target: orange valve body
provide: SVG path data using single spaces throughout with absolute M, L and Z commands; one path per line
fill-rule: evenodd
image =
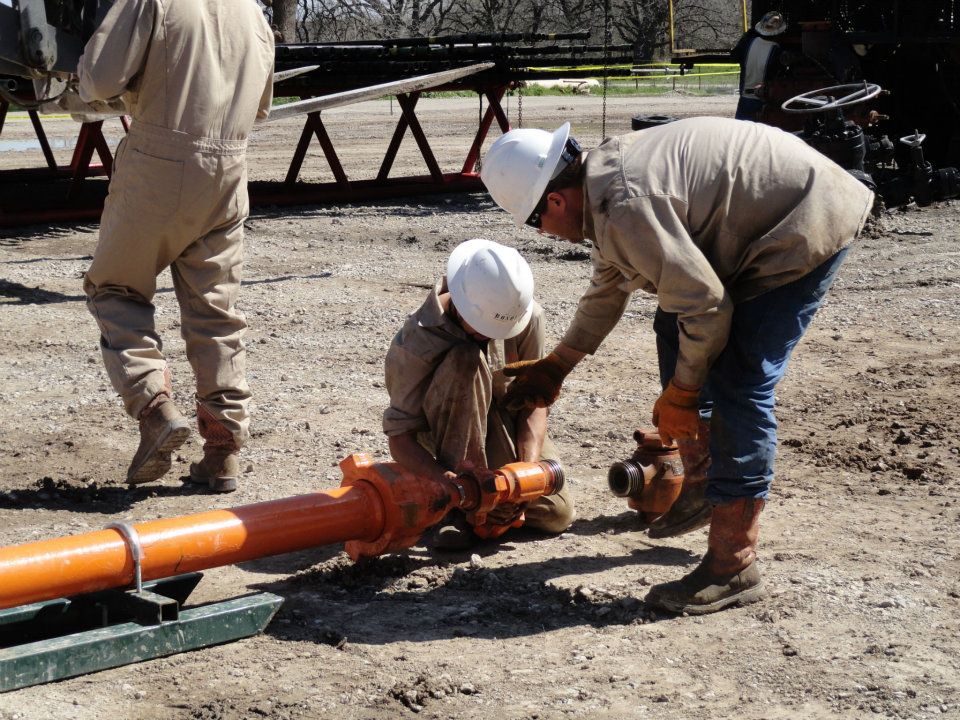
M 612 493 L 619 497 L 626 497 L 631 508 L 655 516 L 664 513 L 673 505 L 680 493 L 683 481 L 683 468 L 678 448 L 674 445 L 664 445 L 656 431 L 639 429 L 633 434 L 638 446 L 629 460 L 614 463 L 609 469 L 608 484 Z

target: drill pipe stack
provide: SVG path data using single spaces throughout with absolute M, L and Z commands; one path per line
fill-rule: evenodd
M 370 85 L 438 72 L 481 62 L 493 62 L 495 67 L 477 76 L 450 84 L 450 88 L 473 88 L 480 84 L 499 84 L 538 78 L 574 78 L 600 75 L 630 75 L 627 67 L 635 62 L 633 46 L 588 44 L 589 32 L 578 31 L 569 33 L 522 33 L 472 34 L 416 38 L 401 38 L 323 43 L 278 45 L 276 49 L 276 66 L 279 71 L 306 65 L 316 65 L 317 69 L 279 84 L 279 93 L 306 96 L 359 85 Z

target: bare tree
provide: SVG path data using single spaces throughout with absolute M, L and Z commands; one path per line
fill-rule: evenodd
M 258 0 L 264 8 L 264 14 L 274 31 L 277 42 L 297 42 L 297 0 Z
M 674 31 L 678 47 L 702 50 L 726 48 L 732 47 L 742 32 L 740 9 L 739 3 L 724 2 L 720 0 L 674 0 Z
M 585 29 L 591 30 L 594 37 L 601 42 L 604 23 L 604 0 L 550 0 L 546 15 L 543 19 L 551 31 L 564 32 Z
M 669 54 L 668 27 L 669 13 L 667 0 L 260 0 L 271 23 L 287 42 L 341 41 L 409 36 L 425 36 L 464 32 L 565 32 L 584 29 L 590 31 L 592 44 L 624 42 L 634 45 L 636 57 L 647 59 Z M 702 49 L 732 47 L 741 30 L 737 3 L 726 0 L 674 0 L 674 23 L 678 46 Z
M 435 35 L 446 31 L 449 16 L 459 0 L 300 0 L 299 35 L 303 41 L 372 39 L 404 36 Z
M 613 31 L 619 40 L 634 46 L 634 58 L 641 60 L 649 60 L 670 53 L 668 31 L 669 11 L 666 3 L 661 0 L 615 0 L 611 10 Z
M 464 0 L 460 7 L 456 17 L 452 23 L 453 29 L 459 32 L 487 32 L 494 33 L 511 31 L 515 32 L 527 30 L 529 26 L 523 22 L 526 16 L 531 15 L 529 6 L 536 3 L 525 0 Z

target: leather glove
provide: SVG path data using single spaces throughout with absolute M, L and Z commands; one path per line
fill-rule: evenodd
M 503 401 L 507 409 L 513 412 L 526 408 L 530 409 L 547 407 L 553 404 L 559 396 L 563 381 L 574 366 L 563 359 L 553 351 L 551 353 L 542 359 L 522 361 L 508 364 L 503 370 L 505 376 L 515 378 L 508 388 Z
M 681 388 L 672 379 L 654 404 L 652 416 L 652 421 L 657 427 L 662 441 L 666 444 L 673 444 L 676 439 L 696 439 L 698 434 L 699 416 L 699 388 L 689 389 Z

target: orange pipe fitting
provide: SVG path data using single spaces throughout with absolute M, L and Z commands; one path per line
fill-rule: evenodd
M 497 538 L 513 527 L 523 526 L 524 518 L 522 513 L 511 523 L 504 525 L 491 524 L 487 519 L 487 514 L 496 506 L 505 503 L 516 505 L 528 503 L 542 496 L 558 493 L 562 488 L 565 481 L 561 466 L 554 461 L 549 460 L 537 463 L 520 462 L 508 464 L 495 471 L 485 471 L 478 480 L 480 495 L 476 504 L 463 508 L 469 510 L 468 519 L 473 526 L 474 532 L 482 538 Z
M 339 488 L 278 500 L 107 529 L 80 535 L 0 548 L 0 608 L 137 584 L 138 580 L 150 580 L 343 541 L 353 560 L 415 545 L 424 531 L 441 520 L 449 509 L 467 506 L 490 507 L 513 498 L 558 491 L 564 482 L 561 469 L 553 463 L 514 463 L 485 477 L 486 485 L 469 475 L 444 483 L 413 476 L 394 463 L 374 463 L 368 454 L 354 454 L 340 462 L 345 477 Z
M 651 519 L 669 510 L 679 495 L 682 487 L 684 472 L 679 450 L 676 445 L 664 445 L 657 431 L 637 429 L 633 434 L 638 446 L 630 459 L 612 464 L 608 473 L 608 486 L 615 496 L 628 498 L 628 504 L 633 509 L 644 513 Z

